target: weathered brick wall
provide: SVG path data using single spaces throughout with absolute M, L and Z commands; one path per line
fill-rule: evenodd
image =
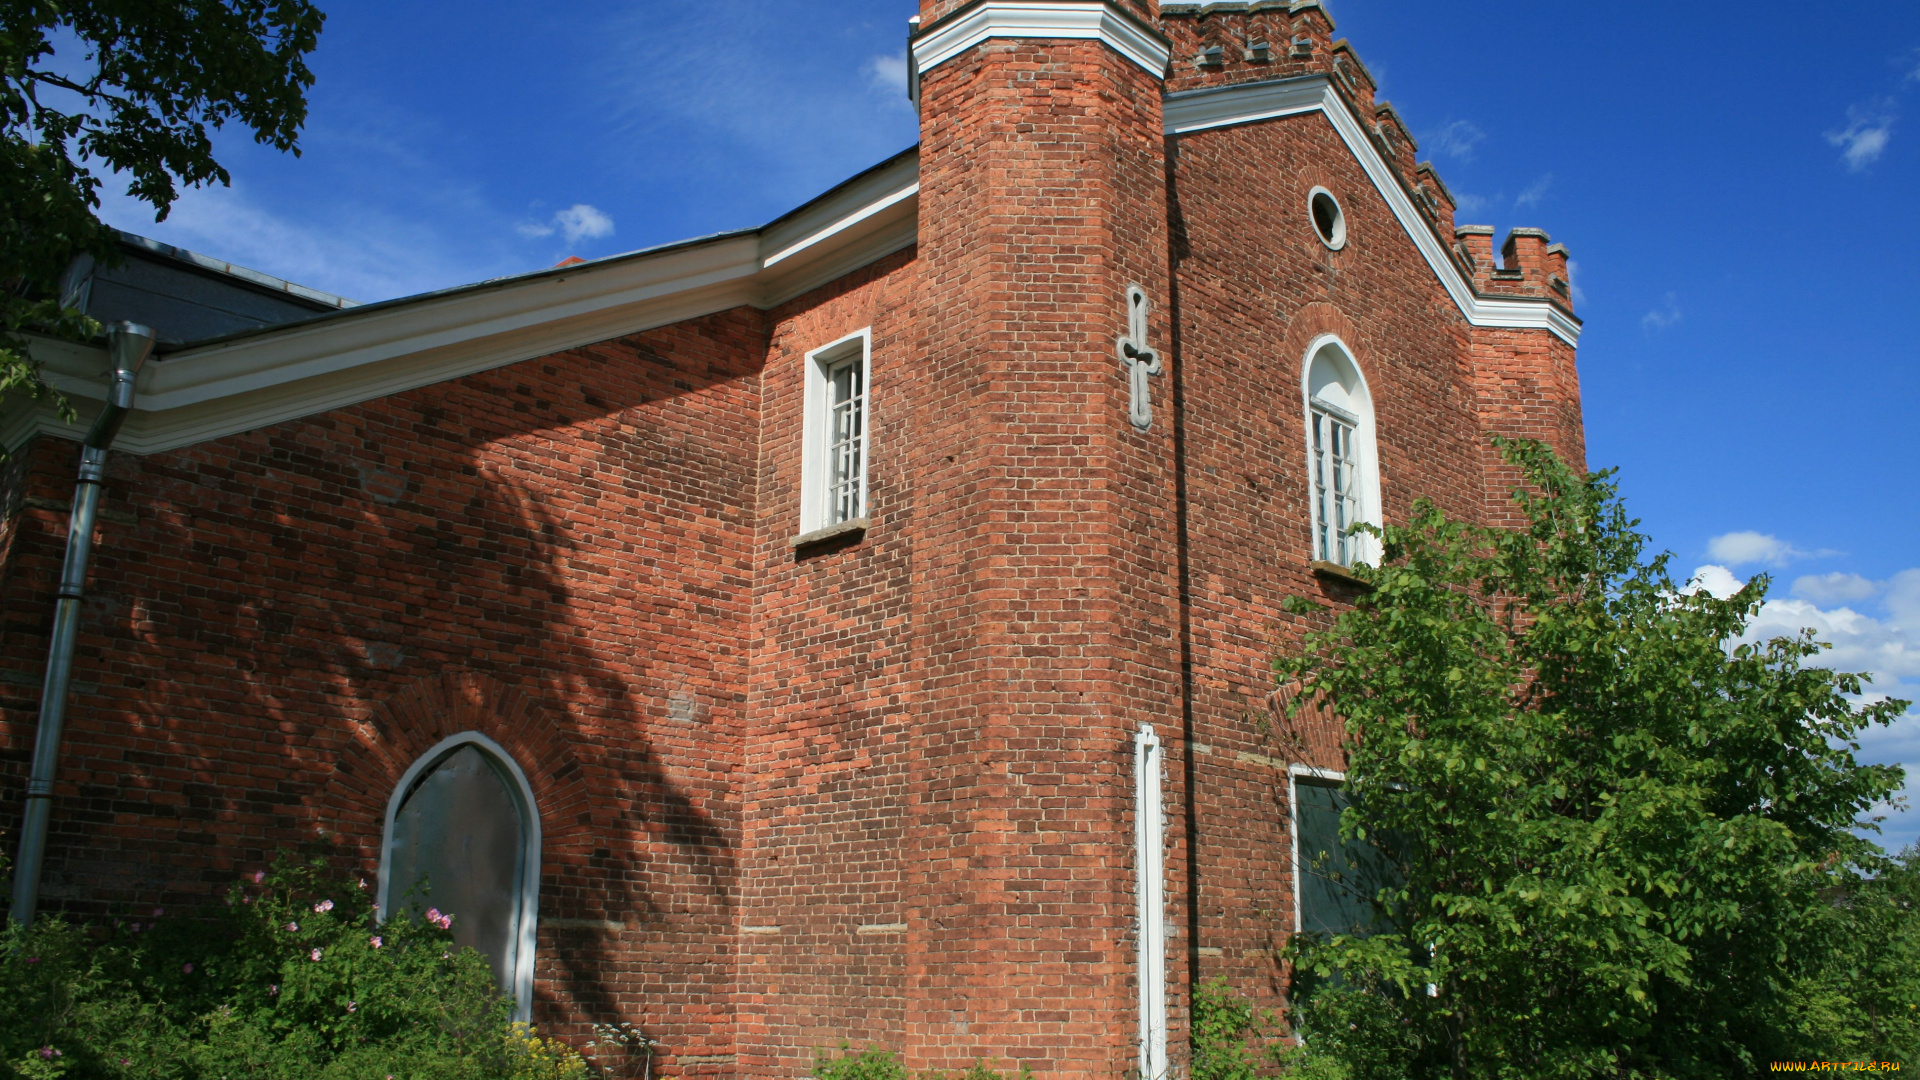
M 1164 177 L 1159 81 L 1098 42 L 993 40 L 925 74 L 922 83 L 920 243 L 924 390 L 914 399 L 916 759 L 906 851 L 909 960 L 906 1037 L 915 1066 L 956 1067 L 981 1054 L 1017 1059 L 1050 1076 L 1119 1076 L 1135 1066 L 1134 892 L 1132 887 L 1131 736 L 1142 723 L 1177 727 L 1180 715 L 1170 424 L 1141 437 L 1126 422 L 1126 379 L 1114 343 L 1126 329 L 1126 284 L 1143 284 L 1160 311 L 1154 338 L 1166 341 Z
M 46 906 L 96 912 L 127 902 L 191 906 L 284 848 L 323 833 L 340 839 L 348 867 L 372 871 L 391 786 L 419 752 L 447 733 L 477 728 L 501 742 L 528 774 L 541 808 L 544 840 L 536 1018 L 576 1033 L 586 1021 L 635 1020 L 678 1057 L 732 1054 L 732 983 L 741 740 L 745 730 L 764 316 L 742 309 L 151 457 L 113 456 L 107 517 L 99 533 L 46 875 Z M 64 515 L 31 508 L 11 519 L 21 531 L 4 578 L 6 668 L 37 673 L 45 655 L 52 578 L 64 540 Z M 11 846 L 39 696 L 8 679 L 0 722 L 0 801 Z M 43 439 L 31 450 L 32 494 L 69 489 L 74 444 Z
M 919 385 L 914 318 L 918 271 L 910 249 L 775 310 L 763 384 L 749 718 L 745 752 L 738 986 L 740 1075 L 800 1076 L 810 1067 L 816 1051 L 840 1044 L 902 1046 L 906 949 L 901 883 L 913 692 L 909 677 L 914 506 L 909 463 L 911 401 Z M 789 543 L 799 532 L 806 352 L 868 327 L 872 328 L 868 479 L 870 528 L 864 535 L 796 550 Z
M 1353 598 L 1349 586 L 1313 574 L 1303 376 L 1309 346 L 1320 334 L 1334 333 L 1348 346 L 1368 383 L 1376 414 L 1383 508 L 1388 519 L 1403 518 L 1414 498 L 1431 496 L 1452 514 L 1480 515 L 1481 459 L 1467 324 L 1325 116 L 1313 114 L 1187 135 L 1173 142 L 1170 197 L 1178 303 L 1178 375 L 1182 403 L 1196 750 L 1192 792 L 1200 898 L 1194 956 L 1200 979 L 1222 974 L 1277 1006 L 1285 987 L 1276 951 L 1293 928 L 1287 764 L 1341 768 L 1337 727 L 1324 714 L 1275 731 L 1270 660 L 1275 646 L 1296 644 L 1303 623 L 1279 608 L 1290 594 L 1339 605 Z M 1308 192 L 1318 184 L 1336 194 L 1347 220 L 1348 244 L 1331 252 L 1318 239 L 1308 213 Z

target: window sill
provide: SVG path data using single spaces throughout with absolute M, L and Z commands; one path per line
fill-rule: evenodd
M 1314 560 L 1309 563 L 1312 574 L 1322 578 L 1336 580 L 1348 585 L 1363 588 L 1372 587 L 1356 575 L 1350 566 L 1328 561 Z
M 870 518 L 862 517 L 844 521 L 828 527 L 801 534 L 788 541 L 790 548 L 797 549 L 839 539 L 858 539 L 870 527 Z

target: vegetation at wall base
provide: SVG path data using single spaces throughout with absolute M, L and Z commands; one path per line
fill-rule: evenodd
M 1032 1080 L 1033 1074 L 1023 1065 L 1009 1078 L 982 1059 L 958 1074 L 932 1070 L 915 1075 L 890 1051 L 874 1045 L 857 1051 L 844 1042 L 839 1045 L 837 1053 L 818 1051 L 811 1073 L 814 1080 Z
M 0 35 L 0 402 L 18 396 L 51 399 L 61 416 L 72 423 L 76 415 L 64 397 L 45 382 L 22 337 L 28 331 L 81 341 L 96 335 L 101 328 L 57 295 L 60 283 L 73 259 L 85 254 L 110 263 L 117 259 L 112 230 L 98 220 L 100 178 L 93 170 L 98 165 L 125 177 L 130 195 L 151 205 L 162 220 L 178 196 L 178 186 L 229 182 L 229 175 L 214 157 L 211 132 L 238 122 L 262 144 L 296 154 L 313 77 L 304 60 L 315 48 L 325 16 L 307 0 L 242 0 L 136 5 L 97 0 L 38 2 L 9 5 Z
M 1860 698 L 1863 678 L 1807 665 L 1824 648 L 1809 637 L 1741 642 L 1766 593 L 1764 576 L 1724 600 L 1672 580 L 1666 555 L 1651 557 L 1606 475 L 1576 476 L 1539 443 L 1500 440 L 1500 453 L 1525 476 L 1515 499 L 1528 527 L 1496 530 L 1457 522 L 1423 501 L 1403 524 L 1381 528 L 1382 564 L 1355 571 L 1371 588 L 1275 664 L 1297 710 L 1324 702 L 1344 718 L 1349 733 L 1342 840 L 1383 847 L 1399 878 L 1368 884 L 1377 920 L 1372 933 L 1297 937 L 1288 948 L 1298 976 L 1291 1019 L 1306 1042 L 1295 1068 L 1334 1069 L 1371 1080 L 1459 1077 L 1747 1077 L 1779 1058 L 1920 1060 L 1920 952 L 1914 851 L 1892 860 L 1854 831 L 1865 815 L 1904 785 L 1900 769 L 1856 762 L 1858 732 L 1899 718 L 1908 703 Z
M 597 1071 L 573 1049 L 512 1021 L 485 957 L 454 945 L 450 926 L 402 915 L 376 922 L 367 882 L 334 878 L 324 857 L 283 858 L 233 888 L 217 918 L 136 910 L 109 925 L 82 925 L 44 914 L 28 929 L 11 922 L 0 937 L 0 996 L 7 1018 L 0 1026 L 0 1078 L 26 1080 L 195 1080 L 236 1077 L 278 1080 L 585 1080 Z

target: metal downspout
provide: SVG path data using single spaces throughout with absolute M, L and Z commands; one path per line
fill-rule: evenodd
M 51 804 L 88 561 L 109 449 L 134 401 L 136 376 L 153 349 L 155 331 L 139 324 L 120 322 L 108 329 L 109 351 L 113 364 L 113 380 L 106 403 L 84 441 L 60 583 L 18 853 L 13 876 L 11 918 L 26 927 L 35 917 L 51 810 Z

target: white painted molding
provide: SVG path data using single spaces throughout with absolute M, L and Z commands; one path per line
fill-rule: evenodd
M 761 229 L 730 233 L 573 266 L 360 307 L 265 331 L 222 339 L 166 355 L 143 369 L 134 408 L 116 442 L 116 449 L 150 455 L 734 308 L 770 309 L 914 243 L 917 238 L 918 157 L 908 152 Z M 15 448 L 36 432 L 77 440 L 106 394 L 105 350 L 43 339 L 31 345 L 50 383 L 72 398 L 83 423 L 65 425 L 45 405 L 13 396 L 0 413 L 0 447 Z
M 1581 322 L 1546 300 L 1478 296 L 1448 255 L 1447 249 L 1414 205 L 1391 166 L 1384 160 L 1326 76 L 1317 76 L 1180 92 L 1167 95 L 1163 113 L 1166 133 L 1179 135 L 1318 111 L 1324 114 L 1353 154 L 1468 322 L 1474 326 L 1548 330 L 1571 345 L 1578 346 Z
M 115 448 L 145 455 L 207 441 L 742 306 L 770 309 L 915 243 L 918 235 L 918 156 L 907 152 L 763 228 L 719 235 L 582 264 L 349 309 L 274 329 L 218 340 L 164 356 L 144 368 L 135 405 Z M 1577 346 L 1581 323 L 1545 300 L 1477 296 L 1325 76 L 1176 93 L 1165 98 L 1166 131 L 1178 135 L 1320 110 L 1329 118 L 1465 317 L 1473 326 L 1546 329 Z M 1111 5 L 988 1 L 923 36 L 914 46 L 917 71 L 989 37 L 1041 33 L 1071 37 L 1075 19 L 1083 37 L 1102 39 L 1137 60 L 1164 65 L 1165 47 Z M 105 350 L 42 339 L 31 343 L 49 382 L 72 398 L 82 422 L 66 425 L 45 405 L 14 395 L 0 407 L 0 447 L 17 448 L 36 432 L 78 441 L 107 393 Z
M 1168 1074 L 1168 1046 L 1165 957 L 1167 938 L 1164 893 L 1164 810 L 1162 792 L 1163 749 L 1153 726 L 1143 724 L 1133 738 L 1135 774 L 1135 861 L 1138 913 L 1137 952 L 1138 1014 L 1138 1073 L 1143 1080 L 1163 1080 Z
M 393 833 L 397 816 L 406 797 L 423 774 L 462 747 L 474 745 L 508 776 L 508 787 L 519 806 L 524 824 L 520 905 L 514 972 L 515 1020 L 529 1021 L 537 935 L 542 833 L 539 809 L 532 788 L 519 764 L 501 745 L 480 732 L 467 731 L 444 738 L 414 761 L 394 787 L 386 810 L 376 891 L 376 916 L 384 921 L 389 912 Z
M 916 77 L 988 40 L 998 38 L 1096 40 L 1103 42 L 1156 78 L 1164 78 L 1171 52 L 1167 43 L 1133 17 L 1110 3 L 1070 2 L 1066 0 L 986 0 L 935 25 L 912 41 L 913 69 Z

